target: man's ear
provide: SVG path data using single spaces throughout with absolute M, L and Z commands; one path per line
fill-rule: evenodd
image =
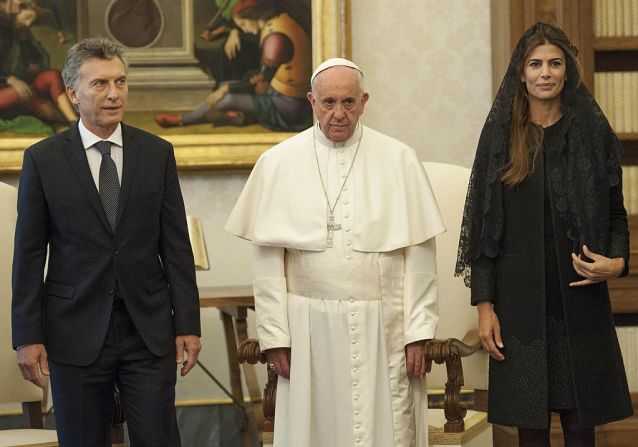
M 307 94 L 307 98 L 309 101 L 312 107 L 314 107 L 316 99 L 311 91 L 310 90 Z
M 369 99 L 369 94 L 366 92 L 364 92 L 361 98 L 361 107 L 363 112 L 363 108 L 364 110 L 365 105 Z
M 73 87 L 68 85 L 66 87 L 66 93 L 71 103 L 77 106 L 79 104 L 79 100 Z

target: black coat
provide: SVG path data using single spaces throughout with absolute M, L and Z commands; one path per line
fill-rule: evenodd
M 530 428 L 548 428 L 548 356 L 546 318 L 546 279 L 554 276 L 560 291 L 568 351 L 567 362 L 573 384 L 573 395 L 582 426 L 592 426 L 628 417 L 632 414 L 632 407 L 611 309 L 607 284 L 602 283 L 581 287 L 570 287 L 569 283 L 583 279 L 572 268 L 571 253 L 582 251 L 567 237 L 568 226 L 556 208 L 557 195 L 554 187 L 545 187 L 545 174 L 550 180 L 560 173 L 555 158 L 548 156 L 540 159 L 540 168 L 515 188 L 503 187 L 504 224 L 501 254 L 495 260 L 484 256 L 472 263 L 472 301 L 491 300 L 501 325 L 505 360 L 500 362 L 490 358 L 488 419 L 491 423 Z M 618 185 L 609 190 L 610 213 L 599 217 L 609 222 L 610 241 L 627 234 L 627 217 L 622 201 L 622 186 Z M 558 272 L 546 272 L 545 234 L 543 225 L 545 221 L 552 222 Z M 551 213 L 545 220 L 545 194 L 549 194 Z M 620 256 L 609 249 L 606 254 L 610 257 Z
M 88 163 L 76 123 L 69 130 L 46 139 L 25 151 L 19 191 L 13 272 L 12 330 L 14 347 L 25 344 L 45 343 L 49 359 L 62 363 L 83 366 L 92 363 L 100 352 L 107 330 L 113 304 L 113 291 L 116 281 L 132 319 L 150 351 L 159 356 L 175 352 L 175 335 L 200 335 L 199 307 L 193 259 L 172 146 L 168 142 L 146 132 L 122 124 L 123 166 L 117 228 L 113 234 L 105 214 Z M 46 280 L 42 276 L 48 247 L 49 254 Z

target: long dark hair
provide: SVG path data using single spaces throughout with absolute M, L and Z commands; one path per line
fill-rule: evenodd
M 509 152 L 509 162 L 501 179 L 503 183 L 509 186 L 515 186 L 521 183 L 535 169 L 536 161 L 542 147 L 544 134 L 542 127 L 531 122 L 529 118 L 529 104 L 525 82 L 518 82 L 513 102 Z M 570 63 L 575 65 L 580 75 L 583 71 L 577 58 L 578 50 L 570 41 L 562 29 L 552 25 L 539 22 L 534 26 L 534 30 L 525 39 L 523 43 L 523 55 L 516 69 L 517 81 L 522 77 L 527 59 L 532 51 L 540 45 L 551 44 L 560 48 L 565 56 L 568 72 Z M 578 76 L 579 83 L 582 76 Z

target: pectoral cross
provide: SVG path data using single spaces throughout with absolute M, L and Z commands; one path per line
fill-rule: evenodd
M 327 247 L 331 248 L 332 246 L 333 248 L 333 240 L 334 232 L 335 230 L 339 230 L 342 228 L 341 224 L 335 223 L 334 213 L 330 212 L 328 217 L 327 228 Z

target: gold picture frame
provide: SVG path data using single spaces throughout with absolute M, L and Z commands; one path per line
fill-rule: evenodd
M 263 132 L 265 133 L 195 134 L 162 136 L 174 145 L 178 168 L 182 170 L 244 170 L 252 168 L 257 159 L 264 151 L 295 134 L 284 132 Z M 317 65 L 322 61 L 331 57 L 350 57 L 350 0 L 312 0 L 312 32 L 313 66 Z M 20 172 L 24 150 L 41 139 L 32 137 L 17 137 L 13 138 L 0 138 L 0 174 L 16 174 Z

